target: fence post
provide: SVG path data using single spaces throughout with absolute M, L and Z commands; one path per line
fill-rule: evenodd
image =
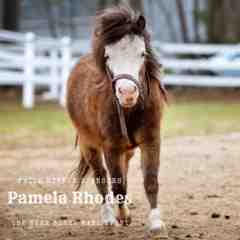
M 49 91 L 43 95 L 43 98 L 47 100 L 52 99 L 58 99 L 59 95 L 59 76 L 58 53 L 58 49 L 55 49 L 55 48 L 50 51 L 50 58 L 51 62 L 50 69 L 50 75 L 51 81 L 49 87 Z
M 24 74 L 25 78 L 23 82 L 23 106 L 26 108 L 32 108 L 34 104 L 34 69 L 35 69 L 34 65 L 35 45 L 34 40 L 35 42 L 35 37 L 34 33 L 27 33 L 26 35 L 26 39 L 24 53 L 25 57 L 24 68 Z
M 62 60 L 61 79 L 61 87 L 60 100 L 60 104 L 63 106 L 67 105 L 66 104 L 66 91 L 67 79 L 68 79 L 71 67 L 71 48 L 70 43 L 71 45 L 71 39 L 68 37 L 63 37 L 61 41 L 61 50 Z

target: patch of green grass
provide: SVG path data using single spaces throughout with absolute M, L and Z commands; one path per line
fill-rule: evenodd
M 210 102 L 206 102 L 179 103 L 172 103 L 171 105 L 166 107 L 163 122 L 163 128 L 164 136 L 198 135 L 206 135 L 240 131 L 240 108 L 238 103 L 223 103 L 215 101 Z M 8 103 L 4 103 L 0 108 L 0 135 L 17 134 L 23 132 L 28 134 L 32 137 L 43 134 L 46 134 L 50 136 L 63 135 L 73 135 L 73 128 L 66 112 L 60 107 L 54 104 L 38 103 L 33 110 L 26 110 L 14 102 L 10 102 Z
M 53 104 L 38 104 L 33 110 L 29 110 L 23 109 L 20 105 L 13 103 L 9 103 L 0 108 L 0 133 L 16 133 L 20 131 L 32 131 L 33 134 L 36 133 L 36 134 L 40 132 L 54 134 L 60 133 L 71 129 L 71 124 L 66 112 L 61 108 Z
M 231 132 L 240 131 L 240 108 L 238 103 L 225 103 L 214 101 L 210 102 L 206 102 L 202 102 L 180 103 L 176 103 L 170 106 L 165 110 L 165 114 L 163 123 L 164 135 L 167 136 L 195 135 L 205 135 L 226 133 Z

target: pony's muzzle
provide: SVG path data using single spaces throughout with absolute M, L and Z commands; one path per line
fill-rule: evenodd
M 116 90 L 116 95 L 118 99 L 121 106 L 125 108 L 129 108 L 133 107 L 137 103 L 139 95 L 139 91 L 138 87 L 133 81 L 126 79 L 121 79 L 117 81 L 115 87 L 116 87 L 115 92 Z

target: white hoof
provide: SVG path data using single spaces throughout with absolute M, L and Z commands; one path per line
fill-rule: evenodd
M 118 223 L 115 217 L 115 216 L 112 206 L 108 203 L 104 203 L 101 207 L 101 220 L 103 225 L 114 226 L 112 225 L 117 225 Z
M 168 237 L 167 231 L 165 223 L 161 220 L 161 217 L 160 210 L 156 208 L 154 209 L 152 209 L 149 215 L 149 231 L 153 234 L 159 237 L 161 238 L 159 239 L 167 239 Z

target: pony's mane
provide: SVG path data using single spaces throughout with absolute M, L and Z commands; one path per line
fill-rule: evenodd
M 145 80 L 148 81 L 151 79 L 158 79 L 160 74 L 161 66 L 158 62 L 154 54 L 150 44 L 150 36 L 145 27 L 145 18 L 139 13 L 134 12 L 133 10 L 127 7 L 120 6 L 106 9 L 98 13 L 96 19 L 96 24 L 94 33 L 92 47 L 93 45 L 93 54 L 96 61 L 97 66 L 104 74 L 106 71 L 105 46 L 114 43 L 118 41 L 126 35 L 137 35 L 143 37 L 144 41 L 145 41 L 146 51 L 145 71 L 144 76 Z M 141 18 L 141 21 L 138 20 Z

